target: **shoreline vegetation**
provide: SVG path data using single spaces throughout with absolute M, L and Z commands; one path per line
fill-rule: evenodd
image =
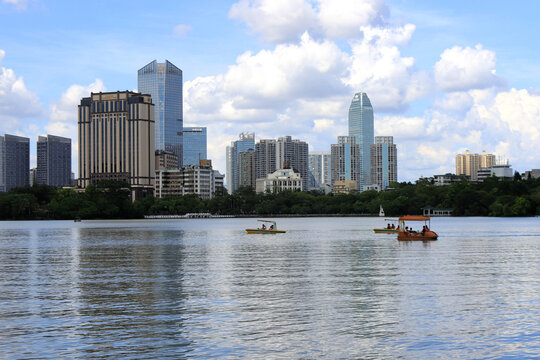
M 44 185 L 39 185 L 16 188 L 7 193 L 0 193 L 0 220 L 43 220 L 82 219 L 133 219 L 142 218 L 146 215 L 183 215 L 189 213 L 209 213 L 215 215 L 231 215 L 235 217 L 282 216 L 378 216 L 380 205 L 384 208 L 387 218 L 408 214 L 413 215 L 421 214 L 424 206 L 453 209 L 453 216 L 488 216 L 503 217 L 540 215 L 540 179 L 521 179 L 517 173 L 513 181 L 502 181 L 495 177 L 488 178 L 483 183 L 475 184 L 464 181 L 444 186 L 436 186 L 426 181 L 419 181 L 415 184 L 409 183 L 393 183 L 390 190 L 380 192 L 370 191 L 349 194 L 327 195 L 317 191 L 303 192 L 283 192 L 276 194 L 257 194 L 250 188 L 242 188 L 230 196 L 225 190 L 208 200 L 201 199 L 196 195 L 191 195 L 157 198 L 150 196 L 131 202 L 129 184 L 116 181 L 102 181 L 95 185 L 90 185 L 82 192 Z

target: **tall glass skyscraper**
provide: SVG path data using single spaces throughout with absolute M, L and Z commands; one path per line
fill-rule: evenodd
M 241 133 L 238 140 L 232 142 L 231 146 L 227 146 L 226 153 L 227 151 L 226 166 L 226 174 L 227 190 L 232 194 L 239 188 L 240 184 L 240 154 L 255 149 L 255 133 Z
M 36 184 L 44 184 L 52 186 L 63 186 L 70 185 L 71 181 L 71 139 L 58 136 L 49 135 L 38 137 L 37 148 L 37 165 Z
M 167 60 L 163 63 L 159 63 L 155 60 L 138 70 L 138 91 L 144 94 L 150 94 L 154 105 L 155 119 L 155 146 L 156 150 L 162 150 L 174 153 L 178 156 L 178 165 L 182 168 L 183 152 L 183 104 L 182 81 L 182 70 Z
M 374 142 L 374 122 L 373 109 L 370 101 L 366 93 L 360 92 L 355 94 L 351 103 L 349 110 L 348 120 L 349 126 L 349 136 L 354 136 L 359 147 L 359 187 L 362 191 L 363 186 L 370 184 L 371 172 L 370 147 Z
M 184 127 L 183 132 L 183 165 L 199 165 L 199 160 L 207 159 L 207 127 Z
M 8 191 L 15 187 L 25 186 L 29 185 L 30 165 L 30 140 L 29 138 L 6 134 L 0 137 L 0 191 Z

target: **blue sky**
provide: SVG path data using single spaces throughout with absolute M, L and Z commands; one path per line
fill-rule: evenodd
M 168 59 L 184 70 L 185 125 L 208 126 L 209 156 L 220 171 L 225 172 L 225 146 L 242 132 L 253 131 L 258 139 L 289 135 L 309 142 L 312 151 L 328 150 L 338 135 L 346 135 L 347 110 L 354 91 L 367 91 L 376 110 L 375 135 L 393 135 L 398 148 L 399 181 L 412 181 L 420 177 L 454 170 L 454 154 L 468 149 L 474 152 L 488 151 L 508 160 L 519 171 L 540 167 L 537 145 L 540 138 L 540 77 L 538 27 L 535 17 L 540 13 L 540 2 L 475 1 L 329 0 L 162 1 L 158 3 L 135 1 L 80 1 L 0 0 L 0 134 L 13 133 L 31 137 L 33 144 L 38 136 L 47 133 L 72 137 L 76 155 L 76 107 L 80 98 L 92 91 L 136 90 L 136 70 L 151 61 Z

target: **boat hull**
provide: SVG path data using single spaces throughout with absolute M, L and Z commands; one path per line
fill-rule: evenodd
M 375 233 L 383 233 L 392 234 L 396 234 L 400 231 L 397 229 L 384 229 L 386 228 L 379 229 L 375 228 L 377 229 L 373 229 Z
M 419 240 L 422 241 L 426 241 L 437 240 L 438 236 L 437 233 L 436 233 L 432 231 L 428 231 L 423 234 L 421 233 L 410 232 L 400 231 L 398 234 L 398 240 L 403 241 L 415 241 Z
M 246 232 L 249 234 L 271 234 L 284 233 L 287 231 L 283 230 L 278 230 L 260 229 L 246 229 Z

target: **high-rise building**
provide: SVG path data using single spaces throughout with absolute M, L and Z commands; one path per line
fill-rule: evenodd
M 338 181 L 354 181 L 359 183 L 360 174 L 359 173 L 359 152 L 360 154 L 359 146 L 356 142 L 356 137 L 352 136 L 338 136 L 338 144 L 331 144 L 331 181 L 333 185 Z M 360 187 L 356 186 L 356 190 Z
M 38 137 L 37 148 L 37 163 L 36 184 L 44 184 L 52 186 L 66 186 L 71 185 L 71 139 L 58 136 L 49 135 Z
M 155 60 L 138 70 L 138 91 L 144 94 L 150 94 L 154 105 L 155 133 L 155 146 L 156 150 L 164 150 L 176 154 L 178 158 L 179 166 L 182 167 L 183 153 L 183 103 L 182 80 L 182 70 L 167 60 L 163 63 L 159 63 Z
M 183 165 L 198 165 L 200 160 L 207 159 L 207 127 L 184 127 L 183 132 Z
M 239 186 L 239 154 L 246 151 L 255 149 L 255 133 L 241 133 L 239 136 L 239 140 L 233 141 L 230 146 L 227 147 L 226 164 L 226 173 L 227 189 L 231 194 L 238 190 Z
M 100 180 L 123 180 L 130 184 L 135 198 L 153 192 L 155 175 L 154 116 L 154 106 L 150 95 L 127 91 L 123 92 L 92 93 L 90 97 L 82 98 L 79 107 L 78 133 L 79 145 L 79 187 L 85 187 Z
M 391 182 L 397 182 L 397 150 L 396 146 L 393 142 L 393 136 L 377 136 L 375 139 L 375 143 L 371 145 L 371 184 L 377 184 L 382 191 L 387 188 Z
M 469 176 L 471 181 L 478 181 L 478 170 L 481 168 L 490 168 L 496 164 L 496 157 L 492 154 L 488 154 L 484 151 L 480 154 L 471 154 L 469 150 L 465 150 L 465 154 L 456 154 L 456 175 L 465 175 Z
M 363 186 L 369 184 L 371 178 L 370 147 L 374 142 L 374 121 L 373 108 L 369 99 L 366 93 L 360 92 L 355 94 L 350 105 L 348 118 L 349 128 L 349 136 L 354 136 L 359 147 L 359 189 L 362 189 Z
M 290 168 L 298 171 L 299 172 L 303 182 L 302 189 L 308 189 L 309 170 L 308 159 L 309 154 L 308 145 L 306 142 L 291 138 L 291 136 L 279 137 L 276 143 L 276 167 L 279 169 L 285 169 Z
M 4 136 L 0 136 L 0 191 L 9 191 L 15 187 L 25 186 L 29 185 L 30 169 L 30 158 L 29 154 L 30 150 L 30 140 L 29 138 L 6 134 Z
M 327 186 L 331 186 L 331 151 L 318 151 L 316 152 L 309 152 L 309 163 L 310 179 L 312 180 L 312 184 L 310 184 L 310 189 L 317 188 L 321 189 Z
M 239 187 L 250 187 L 255 189 L 256 183 L 255 160 L 255 152 L 252 148 L 248 150 L 238 154 L 239 181 Z
M 276 140 L 272 139 L 261 139 L 255 146 L 255 157 L 256 175 L 256 179 L 262 178 L 266 178 L 267 175 L 273 173 L 276 169 Z

